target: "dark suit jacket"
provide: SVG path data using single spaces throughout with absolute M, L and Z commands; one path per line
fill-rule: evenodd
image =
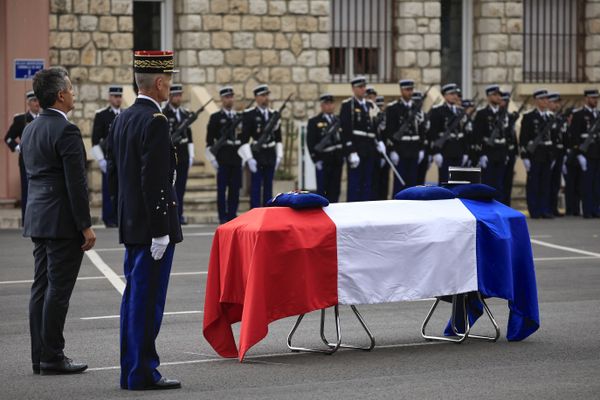
M 29 180 L 29 191 L 24 223 L 24 237 L 64 239 L 77 237 L 83 229 L 90 227 L 91 223 L 85 165 L 86 154 L 79 127 L 66 120 L 60 113 L 50 110 L 44 110 L 39 117 L 25 127 L 21 141 L 21 149 L 26 170 Z
M 171 244 L 182 241 L 182 234 L 177 210 L 178 204 L 173 184 L 176 165 L 176 156 L 169 132 L 169 124 L 167 118 L 150 100 L 138 98 L 132 106 L 118 115 L 114 121 L 107 139 L 107 153 L 109 181 L 112 195 L 116 193 L 120 242 L 129 245 L 150 245 L 153 238 L 169 235 Z

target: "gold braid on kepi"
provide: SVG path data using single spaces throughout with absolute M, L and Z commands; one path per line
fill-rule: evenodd
M 174 69 L 174 60 L 172 51 L 165 51 L 143 50 L 143 51 L 134 51 L 134 73 L 174 73 L 179 71 Z

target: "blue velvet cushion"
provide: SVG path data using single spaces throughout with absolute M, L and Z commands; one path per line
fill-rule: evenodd
M 463 184 L 459 185 L 454 185 L 446 187 L 455 194 L 457 198 L 474 200 L 485 201 L 499 200 L 501 198 L 501 194 L 494 188 L 488 185 L 484 184 Z
M 306 192 L 289 192 L 287 193 L 280 193 L 268 201 L 266 205 L 270 207 L 290 207 L 294 209 L 315 208 L 329 206 L 329 201 L 324 197 L 317 194 Z
M 452 199 L 456 198 L 455 194 L 451 191 L 445 188 L 437 186 L 415 186 L 403 190 L 397 193 L 394 197 L 394 199 L 399 200 L 433 200 Z

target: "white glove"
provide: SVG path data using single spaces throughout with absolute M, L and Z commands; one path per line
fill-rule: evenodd
M 348 157 L 348 161 L 351 169 L 352 168 L 353 169 L 359 166 L 360 162 L 360 159 L 357 153 L 355 152 L 351 153 L 350 153 Z
M 15 149 L 14 149 L 16 153 L 19 153 L 17 154 L 21 153 L 21 149 L 19 144 L 18 143 L 15 147 Z
M 523 159 L 522 161 L 525 169 L 528 173 L 530 171 L 531 167 L 531 163 L 529 159 Z
M 483 169 L 487 168 L 488 162 L 488 157 L 486 155 L 482 155 L 479 160 L 479 166 Z
M 382 154 L 384 154 L 386 152 L 386 148 L 385 144 L 381 141 L 378 141 L 376 145 L 377 151 Z
M 282 159 L 282 158 L 277 157 L 276 160 L 275 165 L 275 169 L 276 171 L 279 167 L 281 163 Z
M 425 156 L 425 154 L 424 150 L 420 150 L 418 154 L 418 160 L 417 164 L 421 164 L 421 163 L 423 160 Z
M 438 167 L 438 168 L 442 168 L 441 167 L 443 163 L 443 158 L 442 154 L 438 153 L 433 156 L 433 160 Z
M 315 163 L 315 168 L 319 171 L 321 171 L 323 168 L 323 162 L 324 161 L 320 160 Z
M 277 170 L 280 165 L 283 158 L 283 146 L 281 142 L 277 142 L 275 147 L 276 153 L 276 157 L 275 170 Z
M 104 159 L 100 159 L 102 160 L 98 160 L 98 165 L 103 174 L 107 172 L 107 161 Z
M 214 159 L 210 161 L 212 166 L 215 170 L 216 171 L 218 170 L 219 166 L 218 160 Z
M 189 166 L 190 168 L 193 164 L 195 155 L 194 143 L 188 143 L 187 148 L 188 146 L 189 162 Z
M 257 171 L 257 162 L 254 158 L 252 158 L 247 161 L 248 167 L 252 173 L 256 173 Z
M 469 159 L 468 155 L 463 155 L 462 160 L 462 164 L 460 165 L 465 166 L 466 166 L 469 160 Z
M 577 157 L 579 163 L 582 171 L 587 171 L 587 159 L 581 154 L 580 153 Z
M 189 157 L 189 167 L 192 167 L 194 162 L 194 157 Z
M 152 238 L 151 250 L 151 254 L 154 260 L 159 260 L 162 258 L 169 243 L 169 237 L 170 236 L 166 235 L 161 237 L 156 238 Z
M 390 154 L 390 159 L 394 165 L 398 165 L 400 158 L 397 152 L 396 151 L 392 151 Z
M 382 167 L 386 164 L 386 160 L 383 158 L 381 158 L 380 161 L 380 167 L 378 168 L 384 168 Z

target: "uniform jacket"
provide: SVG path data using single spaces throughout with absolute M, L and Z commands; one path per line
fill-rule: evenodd
M 374 103 L 365 99 L 363 107 L 355 97 L 351 97 L 342 102 L 340 112 L 341 126 L 342 130 L 341 134 L 345 155 L 355 152 L 361 157 L 374 157 L 377 155 L 376 142 L 379 139 L 377 133 L 374 119 L 378 113 L 378 109 Z
M 390 103 L 386 110 L 386 125 L 385 136 L 388 143 L 392 143 L 393 149 L 399 154 L 400 158 L 417 158 L 420 150 L 423 150 L 425 143 L 426 125 L 423 113 L 419 110 L 414 110 L 414 102 L 410 107 L 401 100 Z M 412 119 L 407 129 L 399 140 L 394 137 L 398 131 L 408 118 Z
M 176 116 L 176 112 L 168 105 L 163 109 L 163 114 L 167 117 L 169 124 L 170 133 L 172 136 L 179 125 L 181 123 L 190 115 L 190 111 L 182 107 L 179 108 L 180 120 L 178 121 Z M 189 158 L 189 152 L 187 144 L 189 143 L 193 143 L 193 137 L 191 128 L 187 128 L 185 133 L 184 138 L 180 143 L 176 143 L 175 145 L 179 162 L 187 163 Z
M 476 141 L 481 149 L 481 155 L 487 156 L 489 161 L 494 162 L 505 162 L 508 152 L 508 142 L 506 137 L 506 133 L 509 126 L 509 119 L 508 114 L 504 112 L 500 107 L 495 113 L 491 106 L 487 106 L 479 109 L 476 114 L 473 124 L 473 129 Z M 496 125 L 499 132 L 491 144 L 491 136 Z
M 237 153 L 241 143 L 239 136 L 242 130 L 242 122 L 237 127 L 234 133 L 233 140 L 227 138 L 227 142 L 220 149 L 216 157 L 219 165 L 241 166 L 241 159 Z M 223 127 L 227 126 L 236 116 L 238 114 L 234 114 L 230 119 L 224 109 L 214 113 L 210 116 L 207 128 L 206 145 L 209 147 L 216 143 L 221 137 Z
M 243 115 L 242 132 L 240 139 L 242 144 L 249 143 L 251 138 L 255 141 L 259 140 L 268 121 L 272 118 L 276 111 L 272 109 L 268 108 L 268 120 L 265 119 L 259 107 L 254 107 L 245 110 Z M 281 119 L 275 128 L 272 132 L 271 136 L 264 145 L 265 147 L 257 152 L 253 151 L 253 156 L 259 165 L 264 166 L 274 166 L 276 161 L 276 152 L 275 147 L 276 143 L 281 143 L 282 139 L 280 123 Z
M 65 119 L 62 114 L 52 110 L 44 110 L 34 121 L 27 125 L 22 135 L 21 148 L 23 159 L 29 180 L 28 197 L 24 223 L 24 236 L 36 238 L 62 239 L 77 238 L 82 230 L 91 226 L 91 222 L 85 164 L 86 160 L 86 153 L 81 134 L 78 127 Z
M 553 117 L 551 116 L 542 115 L 538 109 L 534 109 L 525 113 L 522 118 L 519 138 L 521 158 L 539 162 L 550 161 L 553 157 L 553 144 L 551 138 L 550 131 L 547 131 L 544 135 L 540 144 L 536 149 L 534 154 L 532 154 L 527 150 L 527 146 L 530 142 L 534 141 L 538 134 L 542 132 L 549 123 L 553 123 Z
M 573 116 L 569 130 L 570 145 L 569 147 L 573 150 L 575 154 L 582 154 L 578 147 L 585 142 L 589 134 L 589 131 L 594 123 L 594 119 L 593 112 L 589 110 L 589 108 L 584 107 L 573 112 Z M 595 138 L 595 142 L 589 148 L 587 153 L 585 156 L 593 159 L 600 158 L 600 134 Z M 600 110 L 596 110 L 596 114 L 600 119 Z
M 338 119 L 335 115 L 331 114 L 331 124 L 323 112 L 318 114 L 308 120 L 306 142 L 311 158 L 313 162 L 338 159 L 342 157 L 342 144 L 339 130 L 333 135 L 333 139 L 330 146 L 326 147 L 323 152 L 318 152 L 315 147 L 326 135 L 330 128 Z
M 461 110 L 457 109 L 456 115 L 448 104 L 444 103 L 431 109 L 429 115 L 430 125 L 428 133 L 428 139 L 431 149 L 431 154 L 441 153 L 444 157 L 453 158 L 460 157 L 468 152 L 467 144 L 465 134 L 461 130 L 461 124 L 458 124 L 457 128 L 450 132 L 449 138 L 444 144 L 442 148 L 438 148 L 435 144 L 436 139 L 443 138 L 447 125 L 451 124 L 454 119 L 461 116 Z
M 109 106 L 97 111 L 94 119 L 92 135 L 92 146 L 100 145 L 103 151 L 106 152 L 106 147 L 105 140 L 108 135 L 110 127 L 116 116 L 111 107 Z

